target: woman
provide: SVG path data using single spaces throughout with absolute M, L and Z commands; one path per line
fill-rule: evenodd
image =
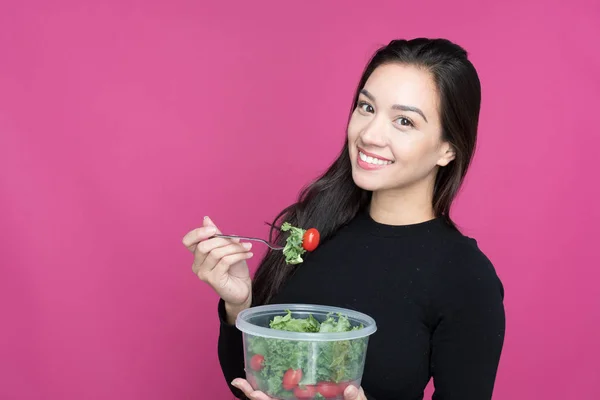
M 345 146 L 328 171 L 301 193 L 298 202 L 283 210 L 275 220 L 275 226 L 284 221 L 303 228 L 316 227 L 321 233 L 321 245 L 298 266 L 285 265 L 282 252 L 267 252 L 251 282 L 246 262 L 252 255 L 249 244 L 211 237 L 219 230 L 208 217 L 203 226 L 187 234 L 182 242 L 194 253 L 193 271 L 221 296 L 218 309 L 221 322 L 218 351 L 223 372 L 234 395 L 267 400 L 266 394 L 254 390 L 245 379 L 241 334 L 233 324 L 238 313 L 251 306 L 269 303 L 312 303 L 352 308 L 370 315 L 377 321 L 378 331 L 370 340 L 361 388 L 348 387 L 344 393 L 345 399 L 410 400 L 423 398 L 423 391 L 431 377 L 434 381 L 436 400 L 482 400 L 491 398 L 504 338 L 505 324 L 502 284 L 489 260 L 479 249 L 475 240 L 461 234 L 450 217 L 450 208 L 466 173 L 474 152 L 480 108 L 481 91 L 477 73 L 463 49 L 447 40 L 418 38 L 413 40 L 395 40 L 378 50 L 367 66 L 357 88 L 349 121 Z M 273 228 L 272 238 L 280 243 L 286 238 Z

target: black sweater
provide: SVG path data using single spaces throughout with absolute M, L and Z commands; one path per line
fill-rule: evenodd
M 369 399 L 384 400 L 414 400 L 423 398 L 423 391 L 432 376 L 435 387 L 434 400 L 485 400 L 491 398 L 505 334 L 504 294 L 502 284 L 489 260 L 479 249 L 476 242 L 448 226 L 441 218 L 408 226 L 391 226 L 378 223 L 364 212 L 308 256 L 271 303 L 306 303 L 339 306 L 364 312 L 375 319 L 379 330 L 370 338 L 362 385 Z M 245 377 L 241 332 L 225 322 L 224 305 L 219 301 L 219 314 L 221 322 L 218 353 L 223 373 L 228 383 L 237 377 Z M 235 396 L 241 396 L 238 390 L 230 386 Z

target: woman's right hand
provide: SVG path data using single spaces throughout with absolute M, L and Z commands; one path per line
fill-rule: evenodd
M 192 230 L 184 236 L 183 243 L 194 255 L 192 270 L 201 280 L 209 284 L 224 301 L 227 312 L 229 323 L 233 323 L 238 313 L 251 306 L 251 279 L 246 260 L 253 256 L 250 243 L 241 243 L 237 240 L 221 238 L 211 238 L 214 234 L 221 233 L 209 217 L 204 217 L 203 227 Z

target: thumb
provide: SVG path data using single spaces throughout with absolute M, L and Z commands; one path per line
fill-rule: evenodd
M 359 391 L 355 386 L 349 385 L 344 392 L 344 400 L 359 400 Z
M 218 234 L 220 234 L 222 233 L 216 226 L 210 217 L 206 216 L 205 215 L 203 222 L 203 226 L 206 227 L 215 227 Z
M 222 234 L 222 233 L 216 226 L 210 217 L 206 216 L 204 218 L 203 225 L 204 227 L 208 227 L 211 226 L 216 228 L 216 233 L 218 234 Z M 232 239 L 232 242 L 237 243 L 241 242 L 240 241 L 239 239 Z

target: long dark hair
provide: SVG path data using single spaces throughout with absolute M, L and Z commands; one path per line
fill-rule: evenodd
M 433 196 L 433 208 L 436 216 L 441 217 L 456 230 L 456 226 L 450 217 L 450 208 L 466 174 L 475 148 L 481 97 L 480 82 L 476 71 L 463 48 L 445 39 L 418 38 L 410 40 L 395 40 L 376 51 L 364 71 L 355 92 L 350 115 L 356 107 L 360 91 L 374 70 L 383 64 L 396 63 L 411 65 L 428 70 L 434 79 L 440 98 L 440 113 L 443 139 L 451 144 L 455 152 L 455 159 L 448 165 L 438 170 L 435 181 Z M 323 243 L 369 205 L 371 193 L 356 186 L 353 180 L 348 149 L 348 139 L 337 158 L 324 174 L 301 191 L 297 201 L 280 212 L 274 219 L 270 234 L 271 240 L 283 244 L 285 238 L 277 228 L 284 220 L 304 229 L 313 227 L 319 230 Z M 272 251 L 267 253 L 257 269 L 253 283 L 253 306 L 268 303 L 298 266 L 286 265 L 282 253 Z

